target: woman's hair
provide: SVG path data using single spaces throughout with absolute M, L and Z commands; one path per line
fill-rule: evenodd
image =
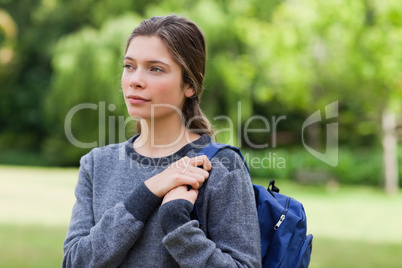
M 173 15 L 162 17 L 153 17 L 147 20 L 143 20 L 139 26 L 134 29 L 127 41 L 125 51 L 127 52 L 129 46 L 132 39 L 139 36 L 155 36 L 160 38 L 167 48 L 174 60 L 178 63 L 182 70 L 182 85 L 188 84 L 194 89 L 195 93 L 192 97 L 186 99 L 182 109 L 182 113 L 185 126 L 195 132 L 201 135 L 206 134 L 213 136 L 213 130 L 210 123 L 203 113 L 199 106 L 200 98 L 204 90 L 203 85 L 206 63 L 206 47 L 204 35 L 197 25 L 185 18 Z M 140 132 L 140 124 L 137 122 L 137 131 Z

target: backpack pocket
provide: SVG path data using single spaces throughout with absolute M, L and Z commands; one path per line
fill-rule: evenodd
M 309 234 L 311 235 L 306 236 L 301 246 L 300 250 L 298 254 L 299 257 L 294 267 L 303 268 L 307 268 L 309 265 L 311 257 L 312 247 L 312 243 L 313 235 Z

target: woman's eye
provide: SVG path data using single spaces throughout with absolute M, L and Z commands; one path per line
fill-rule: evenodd
M 158 73 L 163 72 L 163 69 L 162 69 L 158 67 L 151 67 L 151 71 L 153 72 L 157 72 Z
M 133 66 L 128 64 L 124 64 L 123 67 L 125 69 L 133 69 Z

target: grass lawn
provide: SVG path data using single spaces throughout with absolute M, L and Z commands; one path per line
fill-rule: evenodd
M 310 267 L 322 267 L 326 268 L 337 267 L 402 267 L 402 259 L 400 255 L 402 248 L 402 194 L 387 196 L 381 190 L 364 187 L 310 187 L 296 185 L 285 181 L 276 181 L 281 192 L 296 198 L 304 204 L 308 219 L 308 232 L 314 235 L 312 260 Z M 0 267 L 60 267 L 62 258 L 62 245 L 65 235 L 74 199 L 74 189 L 77 173 L 77 169 L 35 168 L 0 166 Z M 258 184 L 267 185 L 268 181 L 254 180 Z
M 61 267 L 62 255 L 62 244 L 65 238 L 66 228 L 65 226 L 57 226 L 31 225 L 27 224 L 23 225 L 15 224 L 0 224 L 0 267 L 9 268 L 16 268 L 35 267 L 39 268 L 54 267 Z

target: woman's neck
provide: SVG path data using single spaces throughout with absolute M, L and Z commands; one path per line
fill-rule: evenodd
M 181 120 L 162 120 L 151 122 L 151 120 L 147 120 L 141 119 L 141 132 L 139 137 L 134 141 L 133 146 L 137 153 L 149 157 L 162 157 L 170 155 L 174 153 L 187 144 L 192 142 L 201 136 L 192 132 L 184 126 Z

